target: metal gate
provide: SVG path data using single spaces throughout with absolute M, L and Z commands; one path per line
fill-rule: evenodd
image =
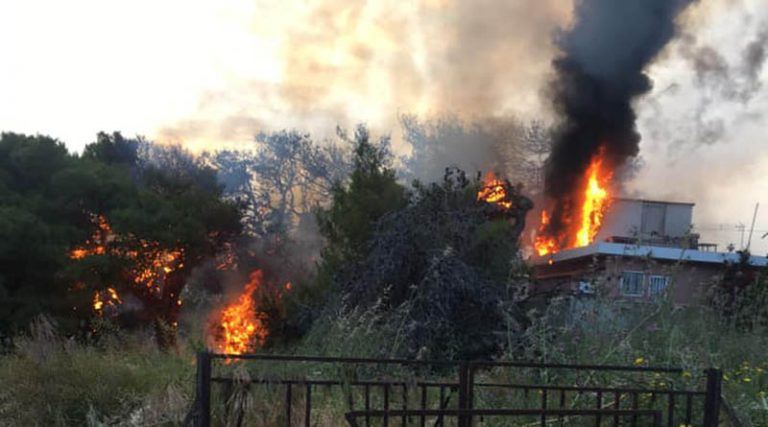
M 508 425 L 511 420 L 520 425 L 660 426 L 677 427 L 681 425 L 712 427 L 718 426 L 722 375 L 719 369 L 709 369 L 699 374 L 698 386 L 685 388 L 674 378 L 691 377 L 697 373 L 684 373 L 682 369 L 626 366 L 550 364 L 519 362 L 453 361 L 296 356 L 252 354 L 231 355 L 200 352 L 197 359 L 196 399 L 185 424 L 206 427 L 216 424 L 238 425 L 271 425 L 300 426 L 333 425 L 320 418 L 315 406 L 342 401 L 345 408 L 340 419 L 352 426 L 425 425 L 467 427 L 475 425 Z M 245 421 L 247 407 L 237 407 L 237 398 L 259 392 L 255 405 L 263 416 L 258 420 Z M 609 375 L 614 383 L 618 377 L 627 386 L 600 386 L 601 378 Z M 664 378 L 664 386 L 648 386 L 648 379 Z M 248 372 L 254 365 L 258 368 L 243 376 L 236 373 Z

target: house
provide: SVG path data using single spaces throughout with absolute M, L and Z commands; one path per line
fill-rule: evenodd
M 738 252 L 718 252 L 717 245 L 699 242 L 699 236 L 692 232 L 692 216 L 694 204 L 622 198 L 615 198 L 606 214 L 603 225 L 593 243 L 587 246 L 562 250 L 554 254 L 531 257 L 530 262 L 533 273 L 532 294 L 537 295 L 558 293 L 587 294 L 601 293 L 608 296 L 639 301 L 649 300 L 668 293 L 675 304 L 690 304 L 700 302 L 706 297 L 707 289 L 721 277 L 728 266 L 744 261 L 749 268 L 765 267 L 768 263 L 767 257 L 753 256 L 743 260 Z

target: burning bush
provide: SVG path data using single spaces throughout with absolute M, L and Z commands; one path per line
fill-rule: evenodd
M 210 349 L 219 353 L 234 354 L 241 354 L 254 351 L 265 346 L 275 324 L 284 320 L 285 315 L 282 304 L 283 296 L 293 288 L 290 282 L 280 284 L 266 279 L 264 273 L 260 268 L 249 274 L 248 280 L 241 292 L 234 297 L 230 297 L 223 306 L 213 311 L 209 320 L 207 339 L 207 344 Z

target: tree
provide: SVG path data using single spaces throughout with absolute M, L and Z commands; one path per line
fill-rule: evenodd
M 74 289 L 63 274 L 68 262 L 69 248 L 88 237 L 90 223 L 85 210 L 100 205 L 106 208 L 117 201 L 116 192 L 121 193 L 130 183 L 109 169 L 69 154 L 63 144 L 53 138 L 9 133 L 3 133 L 0 138 L 0 248 L 0 292 L 5 297 L 0 299 L 0 327 L 7 332 L 16 331 L 41 312 L 48 312 L 57 316 L 64 328 L 71 331 L 90 314 L 87 308 L 88 296 Z
M 356 128 L 353 138 L 349 138 L 345 131 L 338 129 L 339 136 L 353 145 L 352 172 L 347 182 L 336 182 L 331 191 L 331 204 L 327 207 L 321 207 L 316 211 L 319 230 L 325 241 L 317 271 L 316 285 L 296 290 L 302 293 L 294 301 L 304 309 L 301 315 L 305 325 L 317 316 L 328 298 L 339 290 L 338 286 L 345 267 L 359 262 L 367 256 L 369 239 L 373 232 L 376 221 L 386 214 L 401 208 L 407 204 L 408 195 L 404 187 L 399 183 L 391 166 L 392 158 L 387 137 L 383 137 L 376 141 L 372 141 L 368 130 L 362 125 Z
M 457 167 L 466 171 L 493 170 L 501 173 L 513 182 L 523 184 L 529 193 L 534 194 L 543 190 L 543 165 L 552 145 L 552 130 L 540 121 L 523 122 L 512 116 L 488 118 L 466 122 L 454 117 L 440 117 L 433 119 L 423 120 L 411 115 L 404 115 L 399 118 L 405 139 L 411 145 L 412 153 L 403 159 L 408 176 L 427 182 L 438 181 L 443 173 L 443 168 L 447 166 Z
M 215 172 L 176 147 L 159 148 L 145 141 L 125 139 L 118 133 L 109 134 L 100 133 L 95 143 L 87 146 L 81 157 L 68 153 L 63 144 L 49 137 L 3 134 L 0 141 L 0 271 L 0 317 L 6 330 L 22 327 L 36 314 L 47 312 L 57 317 L 66 331 L 72 332 L 95 313 L 104 315 L 106 307 L 120 305 L 113 314 L 133 312 L 141 324 L 155 324 L 158 341 L 163 346 L 172 344 L 174 327 L 180 307 L 179 296 L 191 270 L 239 232 L 239 213 L 235 205 L 222 199 Z
M 368 255 L 339 276 L 345 310 L 375 310 L 380 312 L 386 325 L 404 325 L 403 336 L 406 344 L 400 355 L 412 357 L 418 355 L 431 358 L 466 358 L 487 357 L 499 348 L 498 331 L 507 315 L 523 317 L 504 297 L 507 282 L 517 255 L 517 241 L 524 227 L 525 214 L 532 208 L 532 203 L 507 182 L 505 200 L 509 207 L 478 200 L 478 193 L 483 185 L 478 179 L 471 180 L 460 170 L 448 169 L 441 184 L 415 184 L 410 204 L 380 217 L 370 238 Z
M 244 222 L 247 232 L 271 242 L 276 246 L 286 241 L 291 233 L 296 230 L 298 223 L 318 206 L 324 205 L 329 201 L 334 183 L 346 180 L 351 167 L 347 150 L 334 143 L 317 144 L 306 134 L 284 130 L 279 132 L 258 134 L 255 139 L 256 151 L 222 151 L 203 155 L 218 172 L 221 180 L 225 185 L 225 194 L 242 202 L 246 208 Z
M 328 242 L 323 256 L 324 260 L 354 261 L 364 257 L 367 252 L 366 247 L 376 221 L 386 213 L 402 208 L 408 201 L 405 187 L 398 183 L 394 171 L 391 167 L 392 156 L 389 150 L 389 138 L 382 138 L 376 143 L 371 142 L 368 130 L 361 125 L 355 130 L 353 168 L 348 185 L 336 184 L 332 190 L 332 202 L 330 208 L 318 210 L 318 220 L 321 232 Z M 345 138 L 345 133 L 339 133 Z
M 135 179 L 136 191 L 120 205 L 108 212 L 91 212 L 109 219 L 114 236 L 101 244 L 107 245 L 112 264 L 117 264 L 122 286 L 118 286 L 120 291 L 137 299 L 141 305 L 139 316 L 143 323 L 149 322 L 155 326 L 157 341 L 162 348 L 174 344 L 175 330 L 182 302 L 180 296 L 192 270 L 204 260 L 212 257 L 228 242 L 240 233 L 239 212 L 235 204 L 222 200 L 222 187 L 218 184 L 215 170 L 206 166 L 193 156 L 177 146 L 161 147 L 138 141 L 143 156 L 137 156 L 133 165 L 128 165 Z M 99 141 L 99 153 L 115 153 L 124 143 L 120 136 Z M 120 166 L 123 161 L 111 157 L 98 159 L 114 166 Z M 86 148 L 86 153 L 97 151 Z M 107 284 L 101 282 L 102 291 Z

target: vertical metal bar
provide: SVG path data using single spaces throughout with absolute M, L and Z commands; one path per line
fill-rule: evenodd
M 200 351 L 197 356 L 197 388 L 198 420 L 197 427 L 210 427 L 211 421 L 211 415 L 210 411 L 211 403 L 211 396 L 210 392 L 211 382 L 211 355 L 206 351 Z
M 707 375 L 707 383 L 705 399 L 704 427 L 717 427 L 719 422 L 719 414 L 721 402 L 722 370 L 711 368 L 706 371 Z
M 467 394 L 467 409 L 472 410 L 474 407 L 474 390 L 475 372 L 476 366 L 471 362 L 469 362 L 468 367 L 469 373 L 468 371 Z M 467 427 L 472 427 L 473 423 L 473 417 L 470 411 L 468 415 L 467 423 Z
M 292 419 L 291 421 L 292 403 L 292 384 L 288 381 L 286 391 L 286 410 L 285 414 L 286 418 L 286 426 L 291 427 Z
M 426 385 L 422 384 L 421 387 L 421 410 L 425 410 L 426 409 L 427 397 L 427 389 Z M 420 425 L 421 427 L 425 427 L 426 425 L 426 419 L 424 415 L 422 413 L 420 421 Z
M 444 409 L 445 407 L 445 402 L 444 398 L 445 394 L 445 389 L 443 385 L 440 385 L 439 394 L 439 409 Z M 443 424 L 443 415 L 441 414 L 439 415 L 438 416 L 438 420 L 436 425 L 438 425 L 442 426 Z
M 233 402 L 232 397 L 232 393 L 233 381 L 226 381 L 223 392 L 224 411 L 223 416 L 225 424 L 229 424 L 230 411 L 231 407 L 230 403 Z
M 639 405 L 639 397 L 637 392 L 633 392 L 632 395 L 632 408 L 633 410 L 637 410 Z M 632 418 L 631 427 L 637 427 L 637 419 L 638 419 L 637 415 L 633 415 Z
M 403 411 L 407 411 L 408 391 L 407 384 L 404 383 L 402 386 L 403 396 L 402 407 Z M 407 416 L 403 415 L 402 420 L 402 427 L 406 427 L 407 426 L 406 417 Z
M 459 379 L 458 402 L 458 409 L 463 410 L 468 408 L 468 395 L 467 397 L 468 387 L 469 366 L 466 361 L 462 361 L 459 367 Z M 458 427 L 469 427 L 466 416 L 461 413 L 458 417 Z
M 305 411 L 305 427 L 311 427 L 311 383 L 307 381 L 306 386 L 306 390 Z
M 388 413 L 389 409 L 389 383 L 385 383 L 384 386 L 384 409 L 383 422 L 384 427 L 388 427 L 389 425 L 389 417 Z
M 674 392 L 669 392 L 668 395 L 668 426 L 671 427 L 677 427 L 675 426 L 674 425 L 674 417 L 675 397 Z
M 355 404 L 354 399 L 354 392 L 355 388 L 354 383 L 353 385 L 351 381 L 346 385 L 349 387 L 348 402 L 349 408 L 354 409 Z
M 691 393 L 686 393 L 686 409 L 685 424 L 690 425 L 692 425 L 692 397 L 693 397 Z
M 621 393 L 617 391 L 615 392 L 614 393 L 614 409 L 616 410 L 620 409 L 620 401 Z M 618 415 L 614 415 L 614 424 L 613 422 L 614 427 L 618 427 L 619 423 L 619 417 Z
M 565 407 L 566 397 L 566 390 L 561 388 L 560 393 L 559 408 L 562 409 Z M 558 420 L 561 425 L 563 424 L 563 417 L 562 415 L 558 417 Z
M 370 385 L 366 383 L 365 385 L 364 394 L 365 402 L 365 406 L 366 416 L 365 414 L 366 427 L 370 427 L 370 415 L 368 414 L 370 410 Z
M 540 420 L 540 426 L 542 427 L 546 427 L 546 420 L 547 398 L 547 391 L 546 387 L 541 389 L 542 394 L 541 403 L 541 409 L 544 410 L 541 415 Z
M 656 427 L 662 427 L 663 418 L 662 413 L 661 411 L 656 411 L 653 413 L 654 425 Z
M 596 396 L 596 409 L 600 410 L 601 408 L 602 410 L 602 390 L 598 390 Z M 596 418 L 596 427 L 600 427 L 601 423 L 601 415 L 597 413 Z

